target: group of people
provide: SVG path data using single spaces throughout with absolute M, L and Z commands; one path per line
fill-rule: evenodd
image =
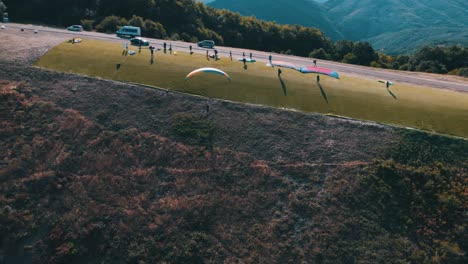
M 218 50 L 214 49 L 214 54 L 212 55 L 209 54 L 209 50 L 206 50 L 206 57 L 208 61 L 211 58 L 219 61 Z M 154 53 L 157 47 L 153 46 L 149 46 L 149 48 L 151 56 L 151 64 L 153 64 L 154 60 Z M 244 69 L 247 69 L 247 63 L 246 54 L 247 53 L 243 52 L 243 56 L 242 61 L 244 65 Z M 124 51 L 123 55 L 127 55 L 128 53 L 128 45 L 126 42 L 124 45 Z M 165 55 L 167 52 L 167 44 L 165 41 L 163 44 L 163 48 Z M 192 45 L 189 45 L 190 56 L 194 54 Z M 169 43 L 169 51 L 171 55 L 173 51 L 172 47 L 172 43 Z M 269 63 L 271 64 L 273 59 L 271 53 L 268 58 Z M 249 56 L 251 63 L 253 60 L 253 53 L 250 52 Z M 232 55 L 233 57 L 232 51 L 229 51 L 229 56 L 232 62 L 233 58 Z M 279 67 L 278 70 L 278 77 L 281 77 L 282 71 Z M 313 60 L 314 65 L 316 68 L 317 64 L 317 60 Z M 321 76 L 317 75 L 317 82 L 320 82 L 320 77 Z M 141 45 L 140 48 L 140 53 L 141 51 Z M 389 84 L 387 84 L 388 88 Z

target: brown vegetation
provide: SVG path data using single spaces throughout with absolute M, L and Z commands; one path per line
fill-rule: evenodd
M 29 43 L 17 42 L 0 61 L 0 92 L 0 262 L 5 263 L 148 263 L 255 262 L 278 263 L 294 262 L 319 263 L 465 263 L 467 248 L 463 214 L 466 210 L 468 145 L 466 141 L 361 122 L 212 100 L 210 114 L 205 112 L 206 99 L 131 85 L 48 71 L 30 67 L 29 63 L 46 50 L 39 39 L 33 39 L 34 49 L 28 49 Z
M 63 109 L 34 95 L 33 90 L 23 83 L 1 81 L 0 93 L 2 118 L 0 122 L 1 151 L 0 182 L 0 235 L 3 239 L 0 245 L 6 262 L 36 260 L 53 263 L 143 262 L 150 263 L 165 261 L 179 263 L 226 262 L 255 262 L 374 263 L 378 261 L 409 261 L 435 263 L 440 262 L 463 263 L 466 246 L 463 241 L 464 224 L 462 214 L 466 207 L 466 159 L 444 164 L 428 162 L 424 167 L 398 162 L 292 163 L 281 160 L 260 160 L 254 156 L 196 141 L 189 146 L 156 134 L 129 127 L 114 128 L 101 125 L 72 109 Z M 192 128 L 179 133 L 193 133 L 198 129 L 208 129 L 197 121 L 186 121 L 195 117 L 184 115 L 181 122 Z M 443 147 L 436 144 L 432 153 Z M 448 151 L 447 156 L 461 154 Z M 404 149 L 397 149 L 403 158 Z M 466 150 L 465 141 L 461 151 Z M 181 129 L 177 124 L 172 129 Z

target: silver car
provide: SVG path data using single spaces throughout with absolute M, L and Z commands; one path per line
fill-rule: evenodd
M 83 31 L 83 29 L 81 25 L 71 25 L 73 26 L 69 26 L 67 29 L 67 30 L 72 31 Z

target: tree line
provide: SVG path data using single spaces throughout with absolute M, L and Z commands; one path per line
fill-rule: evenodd
M 344 40 L 334 43 L 318 29 L 305 27 L 297 25 L 281 25 L 274 22 L 267 22 L 251 17 L 242 16 L 238 13 L 225 10 L 217 10 L 202 3 L 191 0 L 84 0 L 77 1 L 69 0 L 3 0 L 9 8 L 11 18 L 17 21 L 30 22 L 39 22 L 63 26 L 80 23 L 88 30 L 94 30 L 111 33 L 116 31 L 121 25 L 130 25 L 142 27 L 143 36 L 195 42 L 205 39 L 212 39 L 219 45 L 312 57 L 322 59 L 326 59 L 360 65 L 403 70 L 439 73 L 448 73 L 468 76 L 468 51 L 466 47 L 459 46 L 443 47 L 424 47 L 413 55 L 390 56 L 376 51 L 368 42 L 355 42 Z

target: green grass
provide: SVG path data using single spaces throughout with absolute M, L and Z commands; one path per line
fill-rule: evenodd
M 177 51 L 177 55 L 164 54 L 160 51 L 156 52 L 154 64 L 150 64 L 150 51 L 144 48 L 139 54 L 137 48 L 131 47 L 138 53 L 133 56 L 122 56 L 122 45 L 113 43 L 90 40 L 85 40 L 79 44 L 64 43 L 51 50 L 36 63 L 37 66 L 64 72 L 76 73 L 116 80 L 134 82 L 216 98 L 295 109 L 303 111 L 324 113 L 405 126 L 468 138 L 468 94 L 444 90 L 398 83 L 391 87 L 392 96 L 386 89 L 384 85 L 374 80 L 358 78 L 341 74 L 341 80 L 321 76 L 322 91 L 316 83 L 314 74 L 308 75 L 284 68 L 282 76 L 287 93 L 285 97 L 276 69 L 269 67 L 260 62 L 248 65 L 248 70 L 244 69 L 242 63 L 224 57 L 217 61 L 207 61 L 205 56 Z M 197 75 L 185 83 L 185 76 L 191 71 L 201 67 L 217 67 L 232 76 L 232 83 L 221 76 L 208 74 Z M 117 63 L 122 65 L 120 69 L 116 70 Z

